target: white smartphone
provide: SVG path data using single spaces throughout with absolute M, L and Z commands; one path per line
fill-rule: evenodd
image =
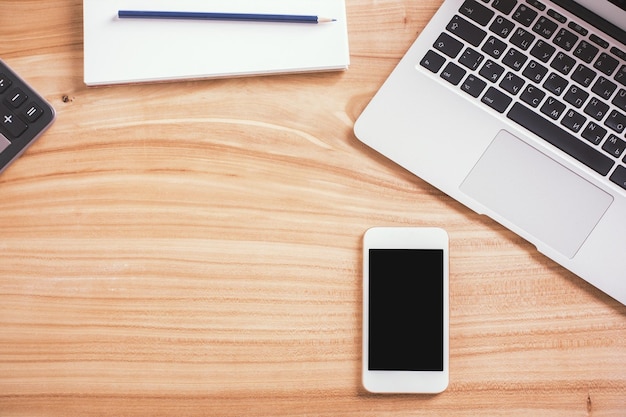
M 442 228 L 393 227 L 377 227 L 367 230 L 363 239 L 363 334 L 362 383 L 368 391 L 378 393 L 438 393 L 446 389 L 449 379 L 449 237 Z

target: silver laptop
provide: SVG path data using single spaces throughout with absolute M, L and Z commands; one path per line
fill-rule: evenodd
M 446 0 L 356 122 L 355 133 L 361 141 L 477 212 L 489 216 L 535 245 L 538 250 L 622 303 L 626 304 L 626 28 L 626 0 Z

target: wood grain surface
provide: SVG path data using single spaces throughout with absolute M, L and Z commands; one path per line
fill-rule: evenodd
M 626 417 L 626 308 L 538 253 L 534 247 L 490 220 L 476 214 L 359 143 L 351 129 L 356 118 L 439 5 L 442 0 L 347 0 L 351 57 L 350 70 L 340 72 L 88 88 L 82 82 L 82 2 L 78 0 L 3 0 L 0 18 L 0 57 L 40 91 L 58 111 L 54 126 L 0 176 L 0 416 L 563 416 Z M 371 395 L 361 389 L 361 237 L 369 226 L 444 226 L 451 238 L 450 387 L 440 395 Z

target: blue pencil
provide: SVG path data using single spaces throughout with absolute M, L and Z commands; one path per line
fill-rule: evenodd
M 299 23 L 313 24 L 336 21 L 336 19 L 325 18 L 309 15 L 293 15 L 271 14 L 224 13 L 202 12 L 157 11 L 118 10 L 118 18 L 162 19 L 211 20 L 234 21 L 261 22 Z

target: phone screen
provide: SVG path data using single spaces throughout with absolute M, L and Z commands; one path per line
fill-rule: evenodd
M 410 371 L 444 371 L 444 251 L 439 249 L 369 249 L 369 317 L 368 366 L 369 370 Z

